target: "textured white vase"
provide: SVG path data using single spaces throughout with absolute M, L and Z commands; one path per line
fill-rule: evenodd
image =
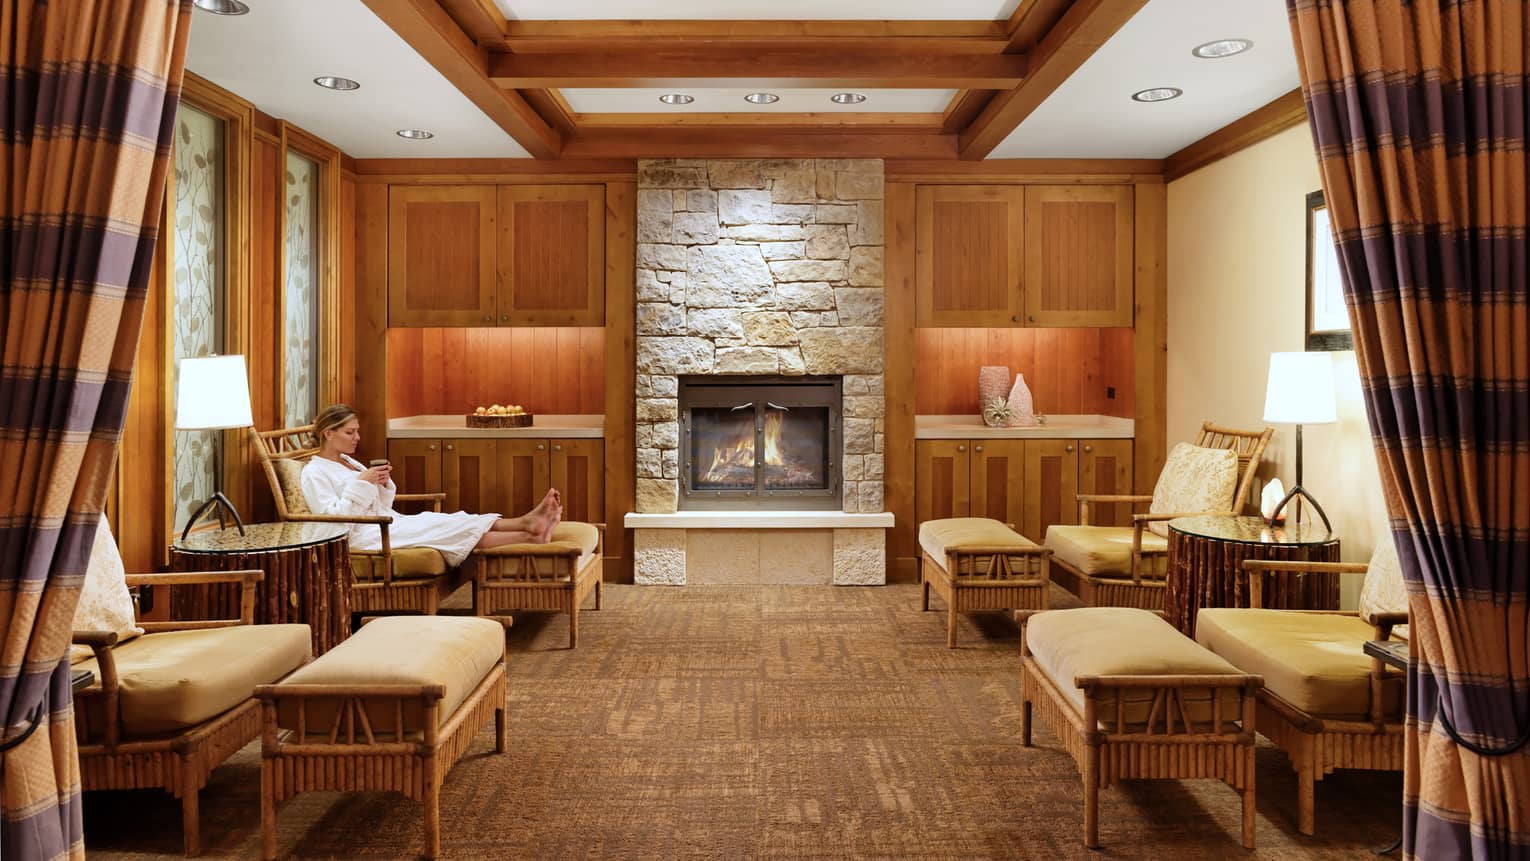
M 978 403 L 980 409 L 994 399 L 1007 399 L 1010 383 L 1010 370 L 1008 366 L 981 366 L 978 375 Z
M 1008 405 L 1011 411 L 1010 426 L 1015 427 L 1022 427 L 1031 426 L 1036 424 L 1032 395 L 1023 378 L 1023 374 L 1016 374 L 1015 380 L 1008 396 Z
M 1261 494 L 1261 502 L 1260 509 L 1263 516 L 1267 521 L 1272 515 L 1276 507 L 1284 497 L 1286 491 L 1279 477 L 1274 477 L 1266 484 Z M 1279 521 L 1284 521 L 1284 511 Z

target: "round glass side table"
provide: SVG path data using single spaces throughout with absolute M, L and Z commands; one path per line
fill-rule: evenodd
M 1339 538 L 1320 524 L 1308 523 L 1271 527 L 1259 516 L 1190 516 L 1168 521 L 1168 562 L 1165 603 L 1166 618 L 1177 628 L 1193 638 L 1197 612 L 1204 607 L 1248 607 L 1249 581 L 1242 571 L 1242 563 L 1249 559 L 1339 562 Z M 1339 576 L 1335 574 L 1307 574 L 1274 573 L 1263 576 L 1262 607 L 1274 609 L 1337 609 L 1339 599 Z

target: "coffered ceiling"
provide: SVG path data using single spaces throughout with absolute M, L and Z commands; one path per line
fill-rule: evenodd
M 864 156 L 897 158 L 1074 157 L 1162 158 L 1294 88 L 1298 82 L 1282 3 L 1271 0 L 862 0 L 827 5 L 817 0 L 672 0 L 644 3 L 618 0 L 249 0 L 250 14 L 229 18 L 198 11 L 191 33 L 188 68 L 360 157 L 461 157 Z M 1254 40 L 1255 49 L 1217 61 L 1190 57 L 1194 44 L 1228 36 Z M 1130 93 L 1148 86 L 1179 86 L 1186 95 L 1159 105 L 1131 102 Z M 362 89 L 344 94 L 320 89 L 310 82 L 317 75 L 340 75 L 361 81 Z M 403 141 L 393 131 L 408 127 L 433 131 L 429 141 Z M 769 93 L 779 100 L 763 105 L 745 100 L 750 93 Z M 865 97 L 847 105 L 830 100 L 841 92 Z M 659 101 L 666 93 L 688 96 L 681 105 Z

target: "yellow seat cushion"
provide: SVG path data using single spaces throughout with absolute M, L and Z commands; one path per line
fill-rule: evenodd
M 473 617 L 395 616 L 376 619 L 362 626 L 358 632 L 285 680 L 282 684 L 323 685 L 444 685 L 445 693 L 437 716 L 443 724 L 503 658 L 505 639 L 504 626 L 497 620 Z M 374 733 L 392 734 L 397 699 L 374 699 L 366 707 Z M 310 702 L 307 712 L 307 728 L 310 733 L 327 731 L 337 711 L 335 702 Z M 424 710 L 417 698 L 404 701 L 403 716 L 405 733 L 422 731 Z M 278 705 L 278 724 L 285 729 L 297 729 L 297 710 L 291 699 Z
M 1155 613 L 1143 609 L 1103 607 L 1044 611 L 1029 618 L 1024 639 L 1035 664 L 1062 690 L 1080 714 L 1084 713 L 1085 694 L 1074 682 L 1077 676 L 1214 675 L 1241 675 L 1243 671 L 1185 636 Z M 1126 696 L 1125 722 L 1130 726 L 1146 722 L 1154 694 L 1152 689 L 1130 689 Z M 1205 721 L 1211 716 L 1209 691 L 1186 693 L 1187 710 L 1192 720 Z M 1239 717 L 1236 693 L 1224 694 L 1223 716 L 1230 721 Z M 1114 700 L 1106 696 L 1099 718 L 1114 720 Z
M 448 567 L 445 559 L 438 549 L 427 547 L 409 547 L 392 549 L 393 575 L 394 580 L 427 580 L 447 573 Z M 353 551 L 351 555 L 353 573 L 356 580 L 365 582 L 382 581 L 382 557 L 378 554 L 361 554 Z
M 250 699 L 256 686 L 276 682 L 302 664 L 311 654 L 310 628 L 303 624 L 270 625 L 243 625 L 225 628 L 145 634 L 112 648 L 120 686 L 120 713 L 123 732 L 130 736 L 148 736 L 178 731 L 198 725 Z M 86 697 L 86 720 L 91 738 L 99 738 L 104 727 L 105 714 L 99 696 Z M 93 658 L 76 666 L 102 676 L 97 661 Z
M 1048 527 L 1043 545 L 1053 551 L 1054 559 L 1063 562 L 1083 574 L 1127 577 L 1131 577 L 1131 551 L 1134 530 L 1130 527 L 1054 525 Z M 1167 551 L 1167 540 L 1145 530 L 1142 540 L 1142 550 L 1147 551 Z M 1147 576 L 1161 573 L 1162 565 L 1144 565 L 1143 574 Z
M 932 520 L 921 524 L 919 530 L 919 545 L 943 570 L 947 565 L 947 550 L 975 546 L 991 546 L 1025 548 L 1036 547 L 1033 542 L 996 520 L 989 518 L 964 517 Z
M 568 548 L 577 549 L 580 554 L 574 568 L 575 572 L 583 571 L 594 555 L 599 546 L 600 534 L 598 528 L 592 524 L 580 522 L 562 521 L 555 526 L 549 542 L 544 544 L 520 544 L 504 545 L 479 552 L 485 555 L 496 556 L 514 556 L 532 549 L 541 550 L 548 548 Z
M 1363 644 L 1374 636 L 1371 626 L 1356 616 L 1257 609 L 1207 608 L 1197 613 L 1196 640 L 1243 670 L 1265 676 L 1265 689 L 1298 709 L 1320 718 L 1368 720 L 1372 659 L 1363 653 Z M 1383 684 L 1383 714 L 1390 719 L 1400 715 L 1404 681 L 1395 675 Z

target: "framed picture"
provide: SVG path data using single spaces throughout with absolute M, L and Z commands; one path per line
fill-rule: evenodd
M 1337 351 L 1354 349 L 1348 314 L 1344 301 L 1339 261 L 1323 191 L 1319 190 L 1307 194 L 1306 237 L 1306 320 L 1305 349 L 1309 351 Z

